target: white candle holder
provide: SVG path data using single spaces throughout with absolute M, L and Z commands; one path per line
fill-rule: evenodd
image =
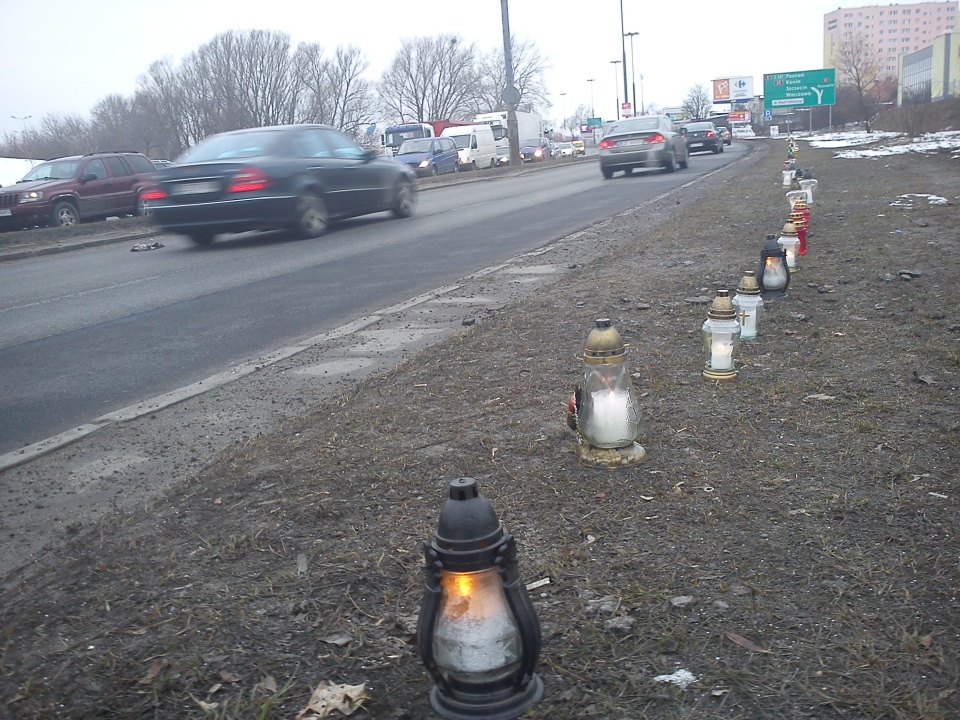
M 809 205 L 814 204 L 815 191 L 818 184 L 818 180 L 811 178 L 806 178 L 799 180 L 800 187 L 806 195 L 806 198 Z
M 648 458 L 645 449 L 635 442 L 639 429 L 639 410 L 632 392 L 632 381 L 625 361 L 626 347 L 620 335 L 608 319 L 597 319 L 595 328 L 589 334 L 583 354 L 584 377 L 571 400 L 568 424 L 578 432 L 578 459 L 585 465 L 612 469 L 639 463 Z
M 797 272 L 798 268 L 797 259 L 800 242 L 797 227 L 791 222 L 786 222 L 782 230 L 781 234 L 777 241 L 778 245 L 784 250 L 786 257 L 786 264 L 791 274 Z
M 744 275 L 737 289 L 737 294 L 733 298 L 732 303 L 736 312 L 736 316 L 741 325 L 740 340 L 751 340 L 757 337 L 760 316 L 764 303 L 759 293 L 759 285 L 754 271 L 748 271 Z
M 704 342 L 705 358 L 703 378 L 714 381 L 727 381 L 736 379 L 737 373 L 735 366 L 735 352 L 740 336 L 741 326 L 736 317 L 736 312 L 730 299 L 728 290 L 718 290 L 717 295 L 708 311 L 708 318 L 702 326 L 702 334 Z

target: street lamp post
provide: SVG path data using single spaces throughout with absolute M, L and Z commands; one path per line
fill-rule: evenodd
M 25 138 L 26 132 L 26 121 L 32 118 L 32 115 L 24 116 L 14 116 L 10 115 L 11 119 L 19 120 L 22 121 L 23 128 L 22 133 L 22 138 Z
M 632 87 L 632 100 L 633 104 L 632 108 L 633 114 L 636 117 L 638 109 L 636 99 L 636 77 L 634 59 L 634 51 L 633 38 L 640 33 L 636 32 L 630 32 L 624 34 L 630 37 L 631 51 L 631 65 Z
M 623 14 L 623 0 L 620 0 L 621 30 L 621 35 L 622 57 L 621 61 L 623 64 L 623 79 L 624 99 L 626 102 L 628 95 L 626 59 L 625 42 L 624 15 Z
M 615 83 L 616 109 L 617 111 L 615 116 L 618 120 L 620 117 L 620 104 L 617 86 L 617 82 L 619 73 L 618 69 L 615 66 Z M 621 60 L 612 60 L 611 63 L 616 66 L 622 62 Z
M 591 103 L 591 108 L 590 115 L 591 121 L 595 117 L 594 96 L 593 88 L 594 78 L 591 78 L 586 81 L 590 83 Z M 596 128 L 591 125 L 590 129 L 592 133 L 593 141 L 593 145 L 596 145 Z
M 562 129 L 566 129 L 565 104 L 565 97 L 567 93 L 563 92 L 559 93 L 561 97 L 562 105 L 561 125 Z
M 642 73 L 640 76 L 641 98 L 641 114 L 645 114 L 645 108 L 643 94 L 643 83 L 644 77 Z

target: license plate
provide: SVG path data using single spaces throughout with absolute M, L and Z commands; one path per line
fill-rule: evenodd
M 703 143 L 696 142 L 698 143 L 692 143 L 691 142 L 690 147 L 702 147 Z
M 643 141 L 635 139 L 630 140 L 626 140 L 619 143 L 618 144 L 622 146 L 634 146 L 641 145 Z
M 9 209 L 0 209 L 0 217 L 8 217 L 12 215 L 12 211 Z
M 176 195 L 201 194 L 217 192 L 220 188 L 219 183 L 214 181 L 205 181 L 203 182 L 196 182 L 179 184 L 171 187 L 171 194 Z

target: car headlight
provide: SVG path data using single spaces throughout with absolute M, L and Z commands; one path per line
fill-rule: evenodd
M 543 153 L 542 149 L 537 149 L 534 153 L 535 156 L 537 157 L 541 157 Z
M 43 191 L 27 191 L 21 193 L 19 200 L 20 204 L 31 203 L 41 201 L 43 198 Z
M 430 161 L 426 159 L 424 159 L 419 163 L 418 167 L 421 168 L 425 168 L 429 167 L 430 163 Z

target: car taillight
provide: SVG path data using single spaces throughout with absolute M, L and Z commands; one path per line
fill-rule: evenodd
M 645 142 L 653 144 L 659 143 L 663 143 L 666 141 L 664 135 L 657 133 L 646 138 Z
M 607 139 L 603 139 L 600 144 L 599 147 L 604 149 L 613 147 L 617 144 L 615 141 Z
M 706 136 L 707 138 L 712 137 L 715 135 L 714 131 L 707 131 Z
M 227 192 L 233 193 L 246 192 L 260 190 L 267 188 L 271 183 L 270 179 L 261 169 L 248 167 L 240 170 L 235 174 L 227 188 Z
M 164 190 L 158 186 L 151 186 L 143 190 L 141 194 L 142 199 L 146 201 L 152 201 L 166 199 L 168 196 Z

